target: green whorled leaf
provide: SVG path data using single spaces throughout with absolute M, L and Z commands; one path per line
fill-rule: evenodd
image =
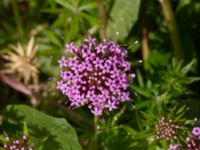
M 71 37 L 75 38 L 77 36 L 79 29 L 79 17 L 78 16 L 74 16 L 72 20 L 72 24 L 70 28 L 70 32 L 69 30 Z
M 138 109 L 140 109 L 148 107 L 151 105 L 152 105 L 153 102 L 150 98 L 149 100 L 138 102 L 140 103 L 135 104 L 135 107 Z
M 56 45 L 60 47 L 62 47 L 63 46 L 61 42 L 57 36 L 55 35 L 56 34 L 48 30 L 46 30 L 45 29 L 44 34 L 46 34 L 46 36 L 48 36 L 51 41 Z
M 144 80 L 140 71 L 138 70 L 136 70 L 137 74 L 137 78 L 139 86 L 143 88 L 144 86 Z
M 64 14 L 60 16 L 53 22 L 53 23 L 51 27 L 52 28 L 56 28 L 62 26 L 64 23 L 65 25 L 66 20 L 68 16 L 68 14 Z
M 64 0 L 55 0 L 55 2 L 59 4 L 65 8 L 71 10 L 73 10 L 73 6 L 68 2 Z
M 119 35 L 117 35 L 117 40 L 120 40 L 126 37 L 129 33 L 131 29 L 135 23 L 137 21 L 139 12 L 140 4 L 140 0 L 115 0 L 115 2 L 111 11 L 109 20 L 108 21 L 107 32 L 109 37 L 115 39 L 116 39 L 116 34 L 118 31 Z
M 9 122 L 13 124 L 14 123 L 26 122 L 29 130 L 30 137 L 30 141 L 34 142 L 33 148 L 39 150 L 80 150 L 82 149 L 78 141 L 78 139 L 75 131 L 65 119 L 61 118 L 57 118 L 47 115 L 36 110 L 30 107 L 23 105 L 10 105 L 6 107 L 5 116 L 6 117 L 7 117 Z
M 80 5 L 79 11 L 87 11 L 93 9 L 97 7 L 96 4 L 96 2 L 92 2 L 85 4 L 81 6 Z
M 130 135 L 135 135 L 139 133 L 134 129 L 127 125 L 124 125 L 122 128 L 128 133 L 132 134 Z
M 63 11 L 65 9 L 61 8 L 44 8 L 40 10 L 42 11 L 41 12 L 45 13 L 56 14 L 57 14 Z
M 59 70 L 59 66 L 57 65 L 53 65 L 51 58 L 50 60 L 49 57 L 41 56 L 39 62 L 41 70 L 41 73 L 42 71 L 45 75 L 46 74 L 50 76 L 58 76 Z
M 130 88 L 134 90 L 133 91 L 137 92 L 139 94 L 148 98 L 150 98 L 152 96 L 150 92 L 151 91 L 148 91 L 140 87 L 133 85 L 131 85 Z
M 97 25 L 98 25 L 98 19 L 96 17 L 89 15 L 85 13 L 82 13 L 81 16 L 87 20 L 90 24 L 94 26 Z
M 182 83 L 187 85 L 195 82 L 200 81 L 200 77 L 185 77 L 185 81 L 184 79 Z
M 148 63 L 151 63 L 149 64 L 156 66 L 154 65 L 165 66 L 168 64 L 171 57 L 170 54 L 166 53 L 163 53 L 156 50 L 152 50 L 148 59 Z
M 185 73 L 183 74 L 185 75 L 190 71 L 192 70 L 194 65 L 196 62 L 196 60 L 193 60 L 181 69 L 181 72 Z
M 176 111 L 177 116 L 178 114 L 182 114 L 183 113 L 184 115 L 184 112 L 186 108 L 185 109 L 186 106 L 185 105 L 181 107 Z M 176 107 L 175 106 L 175 108 L 176 108 Z

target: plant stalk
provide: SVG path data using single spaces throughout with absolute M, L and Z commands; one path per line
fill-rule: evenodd
M 158 1 L 162 4 L 161 5 L 164 15 L 166 21 L 168 26 L 171 38 L 173 48 L 176 59 L 179 61 L 183 58 L 183 55 L 181 49 L 180 39 L 178 33 L 176 22 L 174 17 L 171 5 L 169 0 L 160 0 Z
M 97 140 L 98 142 L 98 137 L 97 133 L 99 128 L 99 116 L 94 116 L 94 137 L 92 139 L 92 143 L 94 143 L 90 146 L 93 146 L 89 149 L 95 150 L 99 150 L 99 146 Z
M 148 59 L 149 53 L 149 45 L 148 34 L 148 30 L 146 24 L 146 20 L 145 9 L 146 11 L 145 4 L 145 0 L 142 1 L 141 9 L 142 7 L 141 12 L 141 25 L 142 41 L 142 56 L 144 61 L 146 61 Z
M 18 6 L 17 1 L 18 0 L 12 0 L 12 4 L 14 16 L 17 27 L 17 29 L 21 37 L 23 34 L 23 28 L 21 19 Z
M 99 124 L 99 116 L 94 116 L 94 129 L 95 134 L 96 136 L 97 132 Z
M 105 5 L 104 5 L 102 0 L 96 0 L 96 1 L 98 8 L 100 22 L 99 33 L 102 40 L 103 40 L 107 39 L 106 26 L 107 26 L 106 11 Z

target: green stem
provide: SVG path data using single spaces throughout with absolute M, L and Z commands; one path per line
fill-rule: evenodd
M 18 5 L 16 0 L 12 0 L 12 4 L 13 10 L 14 15 L 17 27 L 17 29 L 21 37 L 23 34 L 23 28 L 21 19 L 19 11 Z
M 170 0 L 159 0 L 161 4 L 163 11 L 165 19 L 167 22 L 167 23 L 171 37 L 172 44 L 174 52 L 176 59 L 180 61 L 182 59 L 183 55 L 181 50 L 181 46 L 179 37 L 176 23 L 173 13 L 171 5 L 169 1 Z
M 94 116 L 94 128 L 95 134 L 96 136 L 99 124 L 99 117 L 98 116 Z
M 98 137 L 97 133 L 99 126 L 99 116 L 94 116 L 94 137 L 92 139 L 91 143 L 89 145 L 90 148 L 88 149 L 97 150 L 99 149 L 98 141 Z
M 163 149 L 166 150 L 168 149 L 168 143 L 164 140 L 162 140 L 161 144 Z

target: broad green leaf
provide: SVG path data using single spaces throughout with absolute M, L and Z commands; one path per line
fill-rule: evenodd
M 109 37 L 116 39 L 116 33 L 119 33 L 118 37 L 117 35 L 117 40 L 120 40 L 128 36 L 129 33 L 131 29 L 135 23 L 137 21 L 139 12 L 140 4 L 140 0 L 115 0 L 115 2 L 111 11 L 109 20 L 108 21 L 107 32 Z
M 180 0 L 177 7 L 177 11 L 178 11 L 184 7 L 188 5 L 193 1 L 191 0 Z
M 78 139 L 75 131 L 64 118 L 57 118 L 47 115 L 36 110 L 30 107 L 23 105 L 11 105 L 6 108 L 6 110 L 5 115 L 10 123 L 15 123 L 26 122 L 30 136 L 30 142 L 31 140 L 34 144 L 34 149 L 41 150 L 80 150 L 82 149 L 78 141 Z

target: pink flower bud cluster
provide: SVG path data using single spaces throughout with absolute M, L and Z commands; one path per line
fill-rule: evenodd
M 181 150 L 180 146 L 177 144 L 170 144 L 170 145 L 168 149 L 169 150 Z
M 188 137 L 186 138 L 187 144 L 187 150 L 200 150 L 200 127 L 194 127 L 192 131 L 192 137 Z
M 66 56 L 62 56 L 62 58 L 58 61 L 60 65 L 61 70 L 60 75 L 61 79 L 57 83 L 57 88 L 65 95 L 69 98 L 70 105 L 74 107 L 79 107 L 87 104 L 89 108 L 93 114 L 98 116 L 102 114 L 104 109 L 108 109 L 110 111 L 117 108 L 120 102 L 124 102 L 130 100 L 129 95 L 128 89 L 129 85 L 128 77 L 132 78 L 135 77 L 135 74 L 128 74 L 131 68 L 130 63 L 125 60 L 128 52 L 115 43 L 111 41 L 98 44 L 96 42 L 96 38 L 91 38 L 90 36 L 86 39 L 85 39 L 83 44 L 77 46 L 72 43 L 66 44 Z M 71 53 L 71 57 L 67 56 Z
M 5 143 L 3 144 L 3 148 L 6 150 L 33 150 L 32 148 L 28 147 L 28 137 L 25 135 L 23 135 L 21 139 L 16 139 L 18 140 L 11 139 L 8 135 L 5 139 Z

